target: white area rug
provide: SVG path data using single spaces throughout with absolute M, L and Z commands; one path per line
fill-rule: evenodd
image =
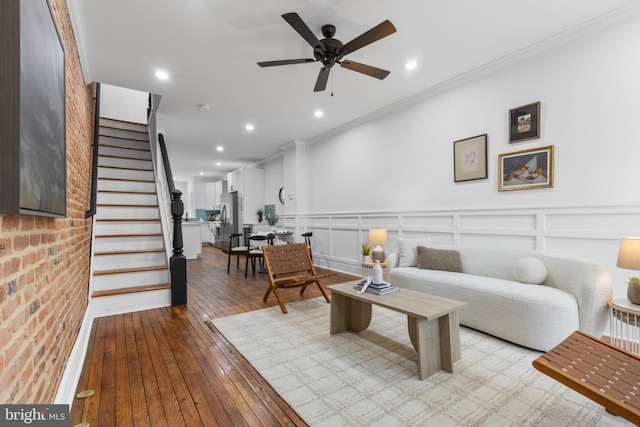
M 530 363 L 541 354 L 466 328 L 461 328 L 462 359 L 454 365 L 454 373 L 439 372 L 422 381 L 417 378 L 417 357 L 407 333 L 406 316 L 374 306 L 372 323 L 368 329 L 358 334 L 347 332 L 329 336 L 329 305 L 322 298 L 287 304 L 289 314 L 282 314 L 278 306 L 215 320 L 214 324 L 310 426 L 554 426 L 606 426 L 631 425 L 623 419 L 609 414 L 600 406 L 535 370 Z

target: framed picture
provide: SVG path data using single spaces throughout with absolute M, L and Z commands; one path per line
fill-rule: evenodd
M 65 54 L 49 2 L 44 0 L 2 0 L 5 8 L 0 16 L 0 25 L 7 36 L 0 41 L 0 53 L 6 61 L 6 67 L 0 75 L 0 91 L 3 95 L 0 99 L 0 138 L 2 145 L 0 152 L 0 213 L 27 214 L 58 217 L 66 217 L 66 125 Z
M 514 143 L 540 138 L 540 102 L 535 103 L 515 108 L 509 111 L 509 143 Z
M 454 181 L 457 182 L 481 179 L 485 179 L 488 175 L 487 168 L 487 133 L 462 140 L 454 141 Z
M 554 153 L 554 146 L 549 146 L 499 155 L 499 181 L 498 190 L 502 191 L 532 189 L 538 188 L 553 187 Z

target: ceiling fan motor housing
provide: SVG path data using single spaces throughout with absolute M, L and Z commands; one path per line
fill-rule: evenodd
M 341 41 L 333 38 L 336 30 L 334 26 L 329 24 L 322 27 L 322 34 L 326 37 L 321 40 L 321 45 L 317 45 L 314 49 L 314 56 L 317 60 L 322 62 L 325 67 L 331 67 L 342 59 L 343 55 L 337 55 L 338 51 L 344 45 Z

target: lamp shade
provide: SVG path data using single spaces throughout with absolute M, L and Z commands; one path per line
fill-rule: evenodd
M 621 239 L 618 257 L 616 264 L 618 267 L 635 270 L 640 270 L 640 237 L 629 237 Z
M 374 245 L 383 245 L 387 243 L 387 230 L 385 229 L 370 229 L 369 232 L 368 243 Z

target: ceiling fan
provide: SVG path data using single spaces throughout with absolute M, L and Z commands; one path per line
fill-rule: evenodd
M 343 60 L 344 56 L 385 37 L 397 31 L 390 21 L 386 20 L 345 44 L 334 38 L 336 28 L 332 25 L 324 25 L 321 32 L 325 38 L 320 41 L 297 13 L 288 13 L 281 16 L 313 47 L 314 58 L 307 58 L 258 62 L 259 67 L 265 67 L 296 64 L 318 62 L 322 62 L 323 66 L 320 71 L 314 88 L 314 92 L 324 91 L 326 87 L 331 68 L 337 63 L 344 68 L 383 80 L 390 73 L 389 71 L 348 60 Z

